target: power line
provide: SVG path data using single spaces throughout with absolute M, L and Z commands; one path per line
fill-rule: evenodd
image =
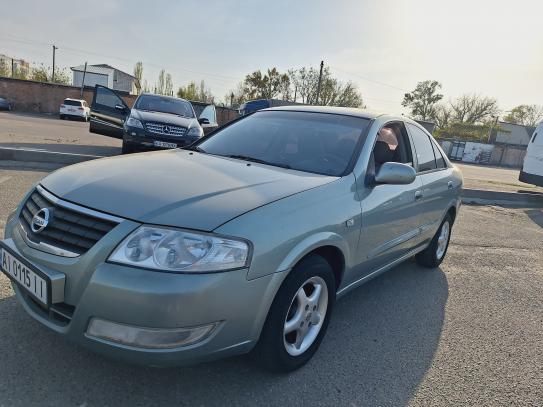
M 161 69 L 166 68 L 171 71 L 180 70 L 196 74 L 202 76 L 210 78 L 213 80 L 222 82 L 224 84 L 230 84 L 234 81 L 238 81 L 241 79 L 235 77 L 199 71 L 183 67 L 175 67 L 173 70 L 172 67 L 167 67 L 147 61 L 142 61 L 145 65 Z M 79 54 L 96 56 L 102 58 L 114 59 L 128 63 L 135 63 L 132 60 L 125 58 L 97 53 L 67 46 L 59 44 L 63 51 Z M 51 46 L 54 44 L 50 43 L 46 43 L 42 42 L 19 37 L 14 37 L 10 38 L 0 37 L 0 40 L 22 43 L 30 45 Z

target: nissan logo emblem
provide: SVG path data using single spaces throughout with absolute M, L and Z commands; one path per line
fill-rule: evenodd
M 33 232 L 38 233 L 45 229 L 49 223 L 51 219 L 52 211 L 47 208 L 41 208 L 33 217 L 31 223 L 31 228 Z

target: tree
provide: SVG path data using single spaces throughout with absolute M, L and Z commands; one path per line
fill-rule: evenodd
M 211 92 L 209 88 L 205 86 L 205 81 L 202 80 L 198 86 L 196 82 L 192 81 L 185 87 L 180 87 L 177 92 L 177 96 L 181 98 L 194 101 L 198 101 L 206 103 L 214 103 L 214 97 Z
M 451 122 L 453 113 L 450 105 L 442 104 L 436 104 L 434 107 L 434 111 L 432 117 L 429 119 L 435 123 L 438 128 L 444 128 L 448 127 Z
M 143 85 L 143 66 L 142 62 L 137 62 L 134 67 L 134 76 L 138 81 L 140 85 L 140 90 Z
M 40 82 L 49 82 L 49 73 L 48 68 L 47 68 L 42 64 L 40 67 L 32 69 L 31 78 L 32 80 Z
M 0 59 L 0 76 L 6 77 L 10 76 L 11 72 L 10 66 L 9 65 L 5 59 L 1 58 Z
M 510 111 L 508 115 L 504 117 L 504 120 L 511 123 L 519 124 L 532 127 L 536 127 L 539 122 L 543 121 L 543 106 L 539 106 L 534 104 L 535 105 L 521 105 L 517 106 Z
M 272 99 L 279 95 L 282 89 L 289 86 L 288 85 L 290 81 L 288 74 L 281 74 L 275 67 L 271 69 L 267 69 L 267 73 L 263 74 L 260 70 L 247 75 L 244 81 L 245 92 L 250 99 Z
M 297 70 L 290 70 L 289 73 L 290 79 L 294 86 L 294 93 L 296 96 L 294 101 L 301 100 L 301 103 L 307 104 L 311 104 L 315 103 L 318 83 L 319 73 L 315 68 L 311 67 L 309 68 L 303 67 Z M 325 68 L 324 73 L 325 75 L 327 68 Z
M 432 80 L 428 80 L 418 83 L 414 91 L 405 94 L 402 102 L 402 106 L 410 108 L 412 117 L 422 120 L 431 120 L 435 115 L 435 106 L 444 96 L 437 91 L 441 89 L 441 85 L 438 81 Z
M 33 67 L 30 71 L 28 78 L 25 77 L 24 79 L 28 79 L 40 82 L 52 82 L 52 69 L 50 66 L 46 66 L 42 64 L 38 67 Z M 63 84 L 71 84 L 71 78 L 66 68 L 55 67 L 55 79 L 54 83 Z
M 450 102 L 450 104 L 452 111 L 452 119 L 454 122 L 471 124 L 482 123 L 486 123 L 494 117 L 498 115 L 499 110 L 497 100 L 489 97 L 485 97 L 475 94 L 464 94 L 455 100 Z
M 173 96 L 173 83 L 171 75 L 168 73 L 167 73 L 165 78 L 164 89 L 164 94 L 168 95 L 169 96 Z

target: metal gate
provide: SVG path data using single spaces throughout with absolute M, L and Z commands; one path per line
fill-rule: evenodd
M 462 159 L 466 143 L 467 142 L 461 141 L 453 141 L 452 143 L 452 147 L 450 155 L 450 159 L 455 160 L 461 161 Z

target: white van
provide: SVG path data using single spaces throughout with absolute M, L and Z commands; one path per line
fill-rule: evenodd
M 543 186 L 543 121 L 537 127 L 527 147 L 527 152 L 524 161 L 522 169 L 519 176 L 519 180 L 523 182 L 539 186 Z

